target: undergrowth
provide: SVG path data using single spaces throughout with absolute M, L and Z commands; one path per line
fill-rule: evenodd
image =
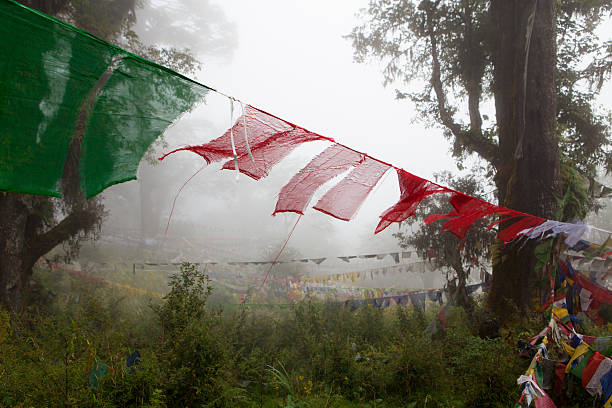
M 505 407 L 514 405 L 520 393 L 515 381 L 529 363 L 516 356 L 516 335 L 509 332 L 496 339 L 480 338 L 474 326 L 482 309 L 476 304 L 472 317 L 455 308 L 448 316 L 446 330 L 433 331 L 431 323 L 438 311 L 434 306 L 424 314 L 400 307 L 382 308 L 364 307 L 352 312 L 341 303 L 304 301 L 285 308 L 251 310 L 247 306 L 229 310 L 207 307 L 211 289 L 207 277 L 186 263 L 171 279 L 171 290 L 165 299 L 140 299 L 139 304 L 102 289 L 92 290 L 77 303 L 60 305 L 56 302 L 37 302 L 20 314 L 0 313 L 0 406 L 15 407 L 46 406 L 103 407 L 173 407 L 177 406 L 222 407 Z M 138 364 L 127 367 L 126 358 L 138 350 L 140 356 Z M 105 373 L 95 378 L 97 368 Z

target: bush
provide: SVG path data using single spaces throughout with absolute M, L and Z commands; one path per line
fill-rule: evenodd
M 460 309 L 453 309 L 447 319 L 447 330 L 434 333 L 431 329 L 437 310 L 433 308 L 425 313 L 399 307 L 381 308 L 366 306 L 352 312 L 341 303 L 306 300 L 288 307 L 249 309 L 246 305 L 223 313 L 208 306 L 211 289 L 208 277 L 193 266 L 186 263 L 170 280 L 170 291 L 166 297 L 146 311 L 133 309 L 135 304 L 146 304 L 144 299 L 127 299 L 119 293 L 106 289 L 91 291 L 77 304 L 56 302 L 35 307 L 17 316 L 0 311 L 0 406 L 159 407 L 184 406 L 221 407 L 439 407 L 510 406 L 520 395 L 515 379 L 525 370 L 526 362 L 517 357 L 513 345 L 516 339 L 512 333 L 503 338 L 483 339 L 475 335 L 473 324 L 481 312 L 476 304 L 470 318 Z M 103 363 L 109 367 L 97 384 L 90 383 L 91 369 Z M 141 364 L 128 368 L 125 359 L 138 348 Z

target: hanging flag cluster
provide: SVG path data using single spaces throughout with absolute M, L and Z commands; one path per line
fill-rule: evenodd
M 402 295 L 389 295 L 374 297 L 359 299 L 352 299 L 345 301 L 345 306 L 350 308 L 353 311 L 362 306 L 371 305 L 378 308 L 383 307 L 388 307 L 394 305 L 405 306 L 412 305 L 416 310 L 425 311 L 426 300 L 443 305 L 443 293 L 446 291 L 442 289 L 425 289 L 412 291 Z M 471 295 L 482 288 L 483 292 L 488 291 L 489 285 L 486 281 L 474 284 L 466 285 L 466 291 L 467 295 Z M 446 307 L 440 311 L 442 317 L 438 317 L 444 325 Z
M 575 271 L 569 261 L 564 262 L 560 262 L 556 274 L 554 290 L 552 290 L 544 306 L 548 307 L 556 302 L 563 302 L 570 318 L 576 320 L 576 315 L 581 312 L 588 316 L 591 321 L 597 325 L 601 326 L 612 322 L 612 292 L 579 273 Z
M 550 311 L 550 321 L 546 328 L 521 345 L 523 351 L 535 350 L 535 354 L 526 373 L 517 380 L 518 385 L 522 385 L 522 394 L 516 406 L 529 406 L 533 400 L 536 407 L 556 407 L 548 393 L 553 392 L 557 398 L 564 399 L 569 382 L 567 377 L 570 376 L 579 381 L 583 388 L 591 395 L 603 397 L 604 407 L 612 407 L 612 358 L 611 336 L 596 337 L 580 334 L 577 329 L 582 323 L 579 316 L 586 317 L 599 327 L 612 323 L 612 292 L 574 270 L 568 259 L 560 262 L 551 275 L 551 290 L 542 308 Z M 549 358 L 547 346 L 550 339 L 568 356 L 565 360 L 557 361 Z

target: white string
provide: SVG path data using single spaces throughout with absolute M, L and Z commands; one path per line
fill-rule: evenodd
M 587 226 L 595 230 L 606 233 L 611 234 L 612 234 L 612 231 L 610 231 L 592 226 L 588 225 L 590 226 Z
M 233 155 L 236 173 L 236 180 L 240 179 L 239 178 L 239 169 L 237 160 L 237 156 L 234 139 L 233 132 L 234 120 L 233 122 L 234 104 L 234 98 L 230 97 L 229 96 L 230 108 L 230 134 L 231 144 Z
M 252 163 L 254 164 L 254 158 L 251 151 L 248 140 L 247 126 L 246 119 L 246 114 L 245 110 L 244 105 L 240 100 L 239 102 L 240 104 L 242 109 L 243 125 L 244 131 L 244 135 L 246 147 L 248 153 Z

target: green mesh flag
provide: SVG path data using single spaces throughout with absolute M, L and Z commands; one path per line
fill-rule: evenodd
M 541 387 L 543 386 L 543 370 L 542 365 L 538 362 L 537 362 L 535 367 L 534 372 L 536 379 L 537 384 Z
M 106 372 L 108 368 L 108 365 L 101 361 L 96 361 L 89 374 L 89 382 L 91 387 L 95 389 Z
M 89 118 L 82 146 L 82 157 L 80 163 L 81 177 L 81 187 L 88 197 L 94 196 L 110 185 L 137 178 L 136 173 L 140 160 L 151 144 L 182 113 L 188 110 L 203 97 L 207 89 L 181 77 L 169 70 L 162 69 L 139 58 L 128 56 L 121 60 L 101 91 Z
M 81 143 L 81 155 L 79 159 L 80 184 L 87 197 L 91 197 L 111 185 L 135 178 L 138 164 L 151 143 L 182 113 L 190 109 L 209 89 L 165 68 L 136 56 L 74 27 L 23 6 L 11 0 L 0 0 L 0 77 L 0 191 L 57 196 L 61 196 L 60 184 L 69 148 L 75 136 L 78 122 L 87 124 L 82 139 L 77 138 L 74 143 Z M 95 102 L 92 109 L 88 109 L 91 99 Z

